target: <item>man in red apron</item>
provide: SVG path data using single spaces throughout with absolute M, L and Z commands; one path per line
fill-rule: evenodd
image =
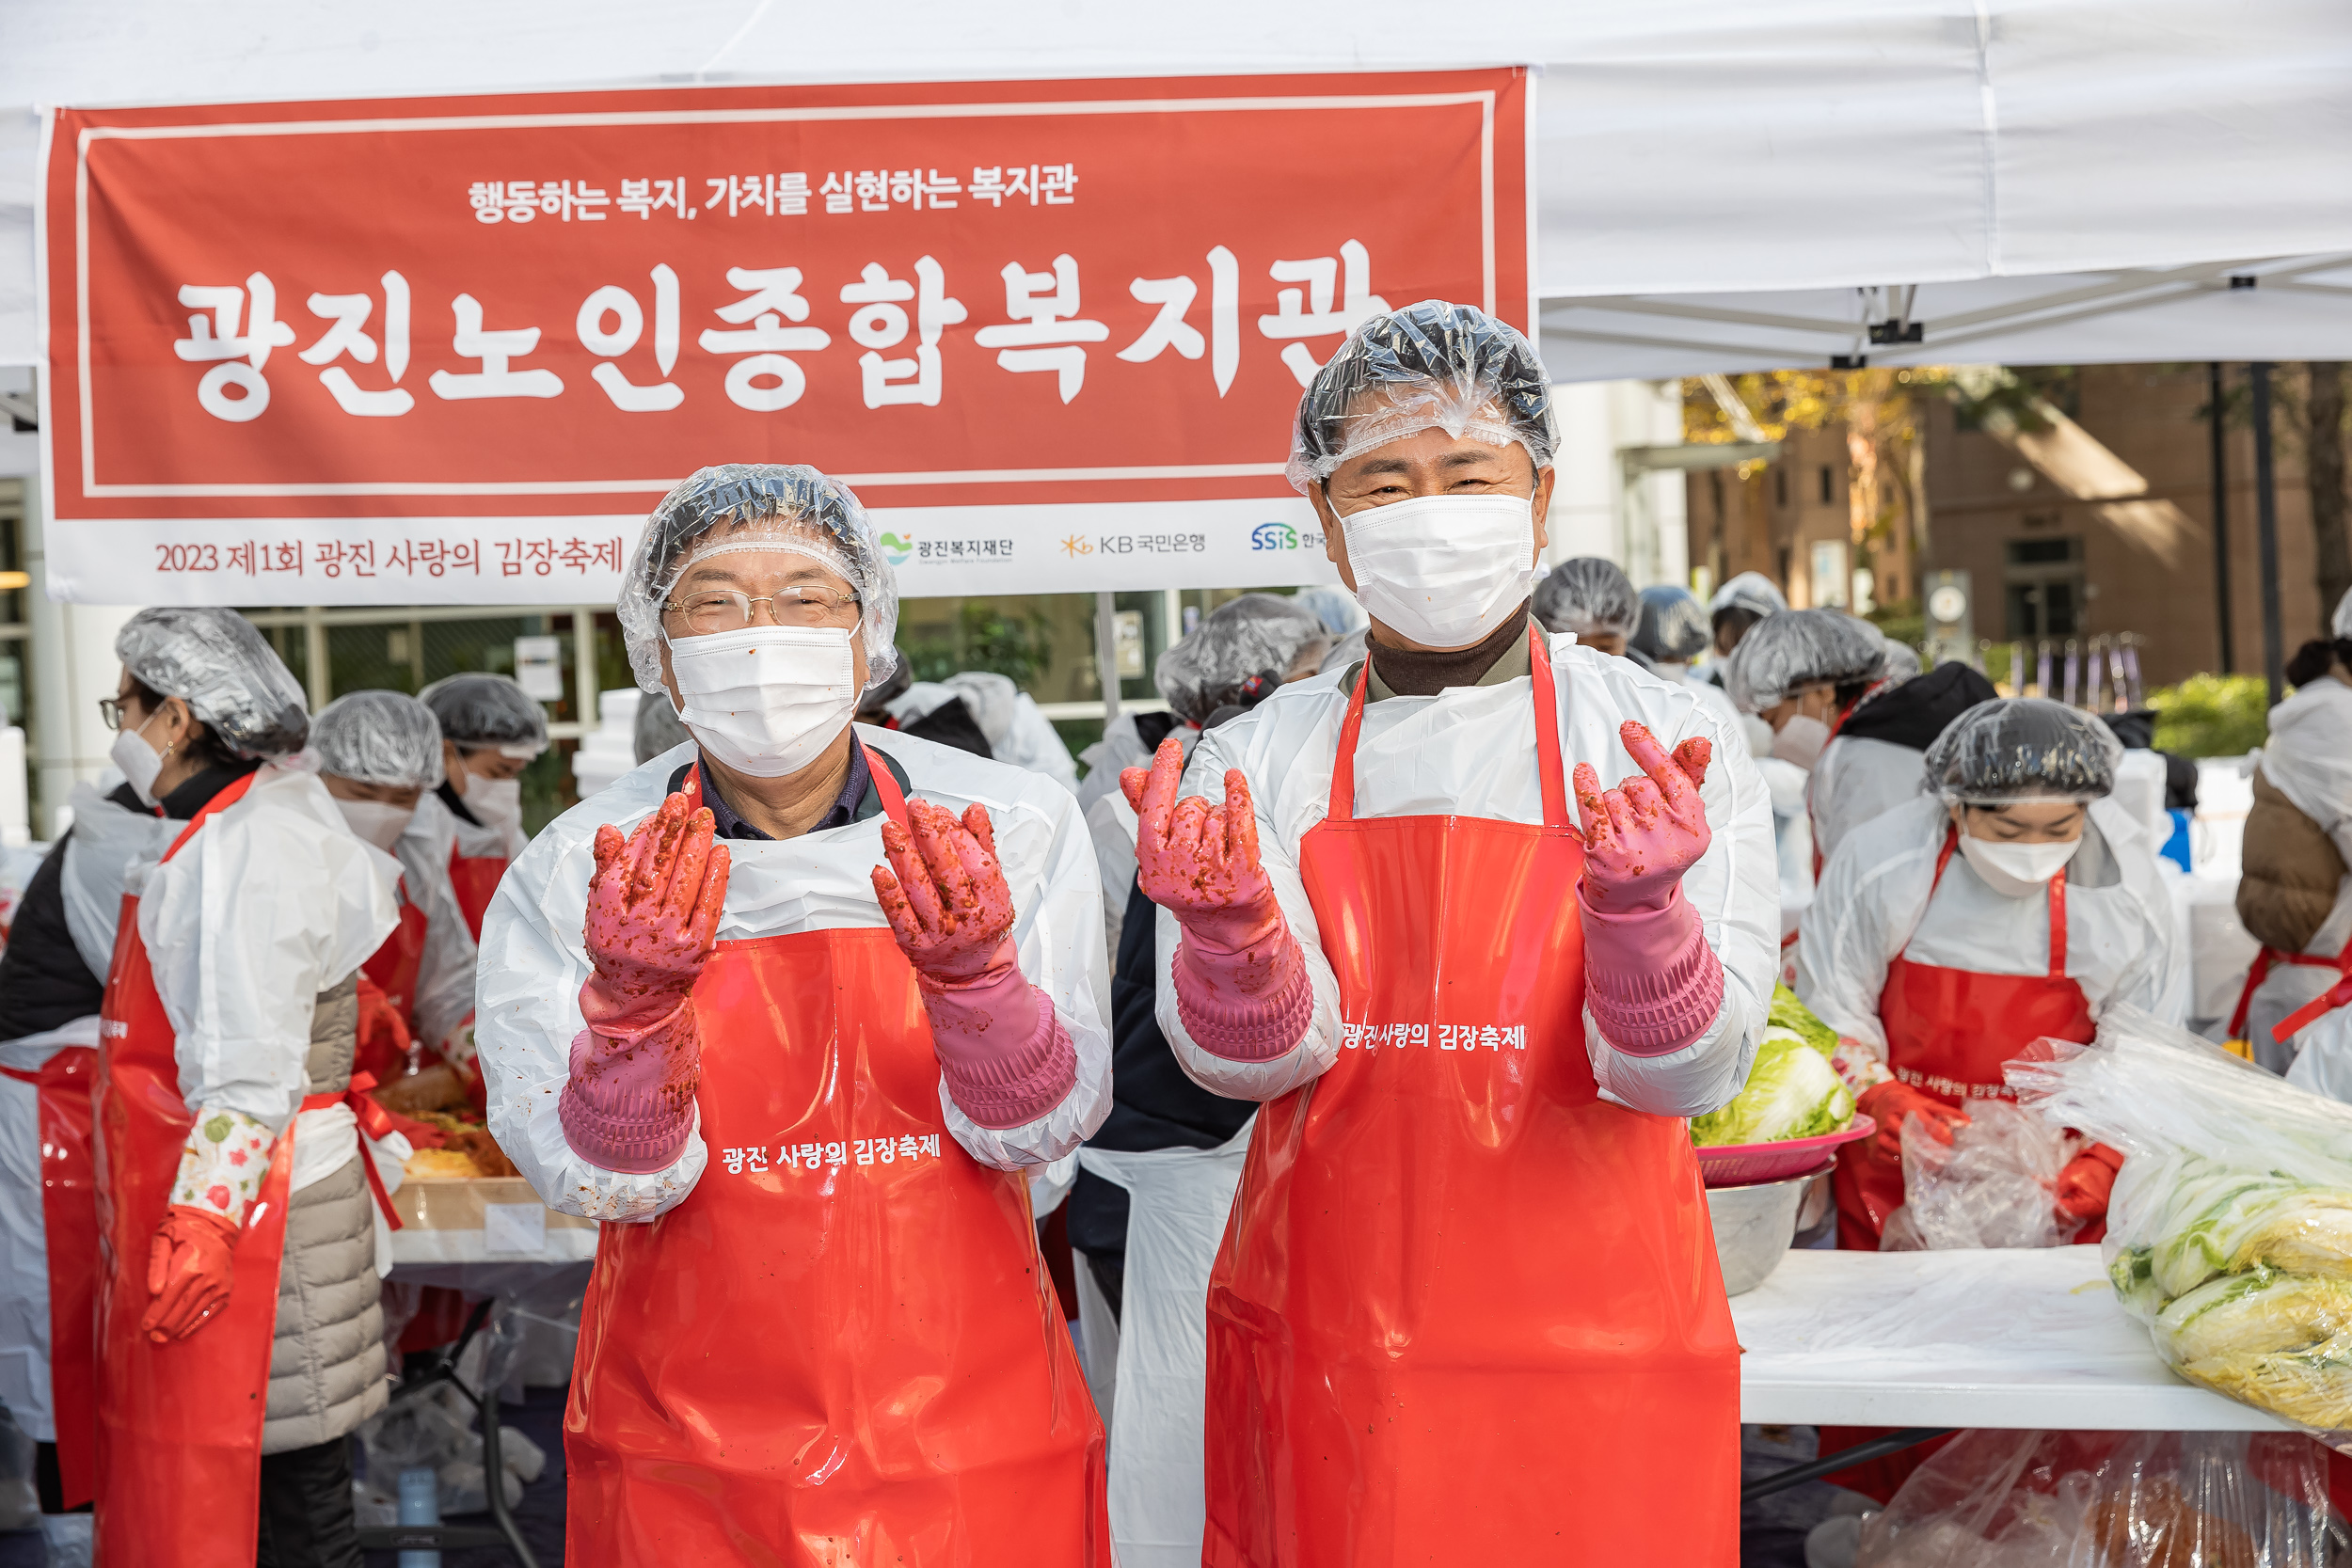
M 521 775 L 548 746 L 546 710 L 510 677 L 487 673 L 466 673 L 433 683 L 419 695 L 439 724 L 444 776 L 433 792 L 434 804 L 421 809 L 427 819 L 446 816 L 448 876 L 470 933 L 478 942 L 484 915 L 501 877 L 526 842 L 522 823 Z
M 313 722 L 310 748 L 318 760 L 321 781 L 356 835 L 400 861 L 399 924 L 363 967 L 359 1054 L 355 1069 L 385 1082 L 416 1070 L 428 1051 L 469 1071 L 477 949 L 451 881 L 445 835 L 420 818 L 421 803 L 441 781 L 445 747 L 436 717 L 421 702 L 396 691 L 374 689 L 348 693 L 324 707 Z M 370 991 L 381 992 L 380 1010 Z
M 872 526 L 847 489 L 809 468 L 739 465 L 695 474 L 656 511 L 626 573 L 618 608 L 642 686 L 679 708 L 697 747 L 691 762 L 644 765 L 547 829 L 504 878 L 485 921 L 480 1037 L 492 1131 L 548 1203 L 607 1221 L 584 1315 L 566 1433 L 570 1560 L 589 1565 L 963 1563 L 978 1568 L 1108 1568 L 1104 1438 L 1037 1244 L 1025 1173 L 1073 1152 L 1108 1110 L 1108 1045 L 1100 999 L 1100 889 L 1075 800 L 1052 781 L 916 738 L 852 726 L 858 694 L 889 668 L 897 591 Z
M 1531 344 L 1477 309 L 1431 302 L 1373 319 L 1348 340 L 1302 398 L 1290 472 L 1322 515 L 1328 554 L 1372 617 L 1366 662 L 1285 689 L 1198 743 L 1179 801 L 1175 748 L 1125 779 L 1139 816 L 1139 884 L 1160 906 L 1160 1025 L 1183 1066 L 1207 1088 L 1264 1102 L 1210 1288 L 1205 1545 L 1210 1568 L 1492 1562 L 1609 1564 L 1657 1560 L 1720 1568 L 1737 1561 L 1738 1356 L 1683 1117 L 1735 1093 L 1762 1024 L 1772 955 L 1772 857 L 1766 798 L 1734 735 L 1690 692 L 1588 648 L 1549 642 L 1528 613 L 1556 441 L 1546 377 Z M 1597 766 L 1629 779 L 1604 796 Z M 1584 830 L 1569 815 L 1570 761 Z
M 93 1101 L 101 1268 L 96 1311 L 96 1549 L 101 1563 L 171 1563 L 180 1568 L 302 1563 L 358 1568 L 346 1437 L 385 1398 L 371 1173 L 349 1105 L 352 975 L 392 926 L 391 863 L 354 837 L 314 774 L 262 762 L 214 794 L 122 904 L 103 1002 Z M 179 699 L 215 744 L 249 760 L 299 750 L 309 728 L 300 689 L 248 622 L 228 610 L 155 609 L 134 615 L 116 643 L 127 672 L 148 689 Z

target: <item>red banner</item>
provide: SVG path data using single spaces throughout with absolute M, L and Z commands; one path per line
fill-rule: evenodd
M 43 167 L 50 580 L 61 596 L 105 602 L 561 602 L 609 597 L 644 514 L 678 478 L 716 461 L 806 462 L 847 480 L 879 516 L 908 594 L 1295 583 L 1325 575 L 1311 515 L 1279 477 L 1302 383 L 1366 313 L 1432 296 L 1479 304 L 1525 329 L 1530 320 L 1527 78 L 1517 69 L 1422 74 L 670 90 L 55 113 Z

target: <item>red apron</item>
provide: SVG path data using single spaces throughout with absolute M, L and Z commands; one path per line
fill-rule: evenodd
M 2301 953 L 2288 954 L 2265 945 L 2254 959 L 2227 1029 L 2227 1038 L 2241 1040 L 2253 996 L 2274 965 L 2279 963 L 2340 971 L 2344 978 L 2283 1019 L 2272 1030 L 2274 1041 L 2282 1043 L 2323 1015 L 2352 1001 L 2352 942 L 2333 959 Z
M 898 1563 L 981 1568 L 1109 1568 L 1104 1439 L 1039 1249 L 1024 1176 L 979 1166 L 945 1130 L 937 1062 L 916 978 L 887 927 L 823 930 L 721 943 L 694 988 L 704 1050 L 697 1101 L 709 1163 L 691 1195 L 650 1223 L 604 1225 L 583 1317 L 566 1426 L 568 1560 L 582 1568 L 682 1563 L 694 1568 L 872 1568 Z M 891 817 L 905 822 L 905 803 L 883 762 L 868 753 L 872 778 Z
M 1353 769 L 1366 686 L 1359 676 L 1338 745 L 1328 815 L 1300 844 L 1301 871 L 1340 989 L 1343 1049 L 1322 1077 L 1263 1108 L 1209 1290 L 1205 1563 L 1211 1568 L 1387 1568 L 1406 1563 L 1608 1565 L 1672 1560 L 1680 1568 L 1728 1568 L 1738 1560 L 1739 1354 L 1686 1123 L 1599 1101 L 1586 1051 L 1578 884 L 1583 846 L 1567 815 L 1549 659 L 1532 635 L 1533 696 L 1545 820 L 1541 826 L 1454 816 L 1356 819 Z
M 37 1087 L 42 1180 L 41 1200 L 49 1299 L 52 1405 L 64 1508 L 72 1510 L 93 1497 L 96 1394 L 93 1338 L 99 1251 L 96 1180 L 91 1139 L 91 1085 L 100 1058 L 96 1048 L 70 1045 L 56 1051 L 32 1078 Z
M 1889 1069 L 1895 1077 L 1947 1105 L 1961 1106 L 1970 1100 L 2016 1098 L 2004 1082 L 2002 1067 L 2042 1036 L 2088 1043 L 2095 1032 L 2088 1004 L 2078 984 L 2066 974 L 2065 871 L 2061 869 L 2048 882 L 2049 961 L 2045 975 L 2010 975 L 1926 965 L 1899 955 L 1889 965 L 1880 1005 Z M 1836 1185 L 1841 1248 L 1876 1251 L 1886 1218 L 1903 1200 L 1901 1171 L 1867 1162 L 1862 1152 L 1870 1140 L 1845 1145 L 1838 1152 Z M 1930 900 L 1958 846 L 1957 828 L 1948 828 L 1931 888 Z
M 156 1345 L 138 1327 L 151 1300 L 146 1282 L 151 1238 L 164 1218 L 180 1155 L 193 1121 L 180 1090 L 174 1032 L 153 985 L 148 952 L 138 934 L 137 897 L 125 895 L 103 1005 L 99 1069 L 94 1089 L 100 1262 L 97 1323 L 96 1556 L 107 1565 L 170 1564 L 175 1568 L 249 1568 L 257 1550 L 260 1455 L 294 1137 L 292 1124 L 274 1141 L 269 1168 L 235 1251 L 230 1304 L 187 1338 Z M 243 797 L 256 775 L 247 773 L 210 800 L 162 858 L 172 859 L 212 816 Z
M 457 904 L 474 939 L 479 942 L 485 913 L 510 862 L 505 856 L 468 857 L 453 845 L 448 870 Z
M 404 1021 L 415 1029 L 414 1005 L 425 942 L 427 916 L 407 892 L 405 875 L 399 884 L 399 923 L 362 966 L 362 973 L 381 990 Z

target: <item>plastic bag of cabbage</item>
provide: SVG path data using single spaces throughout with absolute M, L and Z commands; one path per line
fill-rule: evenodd
M 2157 1351 L 2185 1378 L 2272 1412 L 2352 1452 L 2352 1107 L 2307 1092 L 2135 1009 L 2116 1007 L 2089 1047 L 2044 1041 L 2048 1059 L 2012 1062 L 2006 1076 L 2023 1102 L 2055 1124 L 2070 1126 L 2124 1151 L 2127 1157 L 2111 1196 L 2105 1253 L 2120 1304 L 2149 1325 Z
M 1745 1086 L 1730 1102 L 1716 1111 L 1691 1120 L 1692 1143 L 1704 1147 L 1750 1145 L 1825 1135 L 1844 1129 L 1853 1117 L 1854 1097 L 1831 1062 L 1838 1037 L 1785 986 L 1776 986 L 1766 1029 Z

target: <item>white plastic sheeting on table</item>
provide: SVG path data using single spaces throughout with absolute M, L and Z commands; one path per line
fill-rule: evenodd
M 2116 1302 L 2096 1245 L 2047 1249 L 1897 1253 L 1793 1251 L 1762 1286 L 1731 1301 L 1742 1356 L 1742 1420 L 1749 1423 L 2173 1431 L 2286 1431 L 2287 1423 L 2178 1379 L 2158 1358 L 2144 1325 L 2127 1317 Z

